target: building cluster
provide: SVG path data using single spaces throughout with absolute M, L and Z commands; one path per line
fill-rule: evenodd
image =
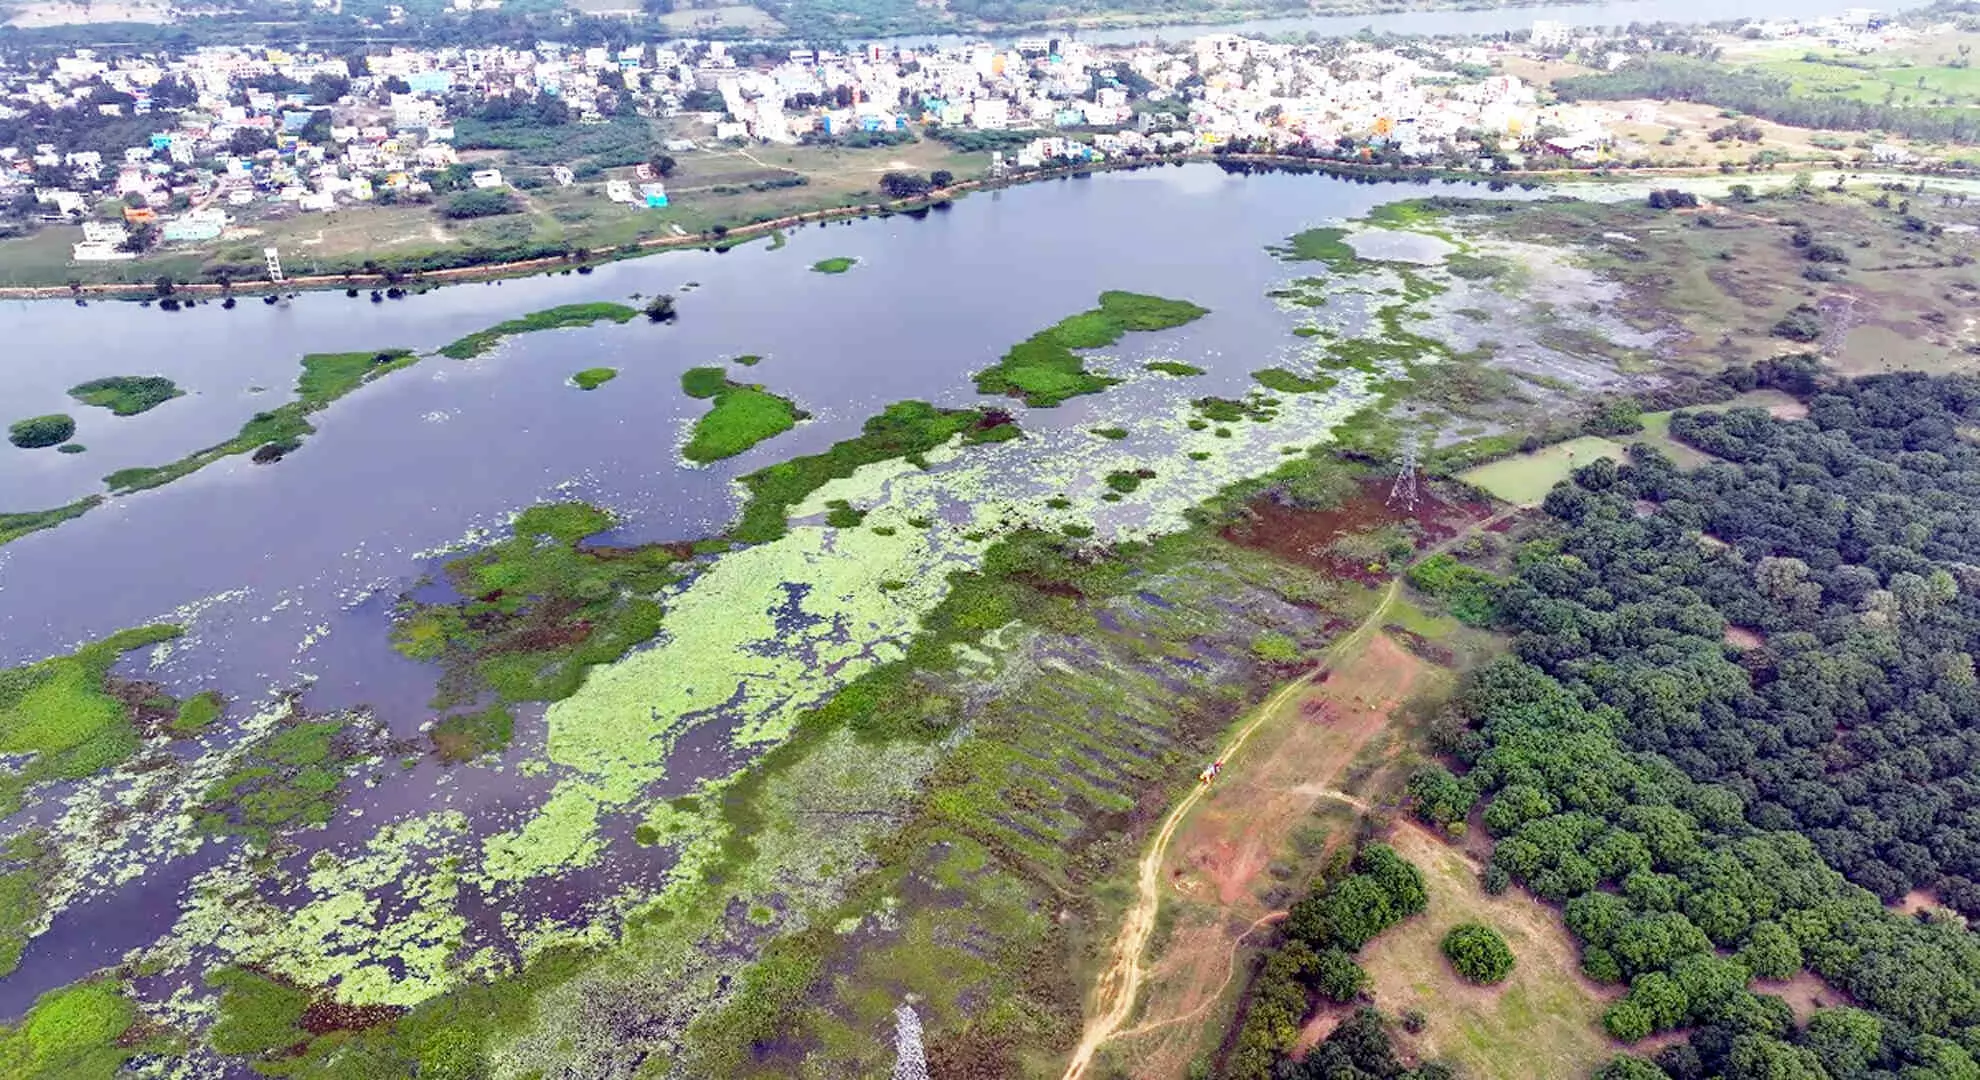
M 916 135 L 984 132 L 973 145 L 996 150 L 993 169 L 1021 169 L 1071 161 L 1210 150 L 1236 143 L 1260 150 L 1505 167 L 1536 151 L 1592 160 L 1613 149 L 1609 112 L 1543 102 L 1532 87 L 1494 67 L 1506 53 L 1574 47 L 1566 28 L 1542 21 L 1528 42 L 1382 48 L 1359 40 L 1295 45 L 1213 33 L 1176 46 L 1103 46 L 1044 38 L 913 50 L 874 45 L 851 50 L 730 48 L 720 43 L 669 42 L 620 48 L 395 48 L 352 57 L 257 47 L 205 47 L 182 55 L 112 56 L 81 50 L 29 70 L 0 68 L 0 205 L 82 227 L 77 259 L 120 258 L 151 243 L 213 241 L 242 215 L 330 210 L 339 206 L 432 197 L 437 189 L 500 188 L 511 182 L 498 167 L 461 165 L 458 125 L 599 125 L 627 115 L 670 120 L 676 136 L 653 148 L 674 155 L 733 141 L 870 143 Z M 596 176 L 606 198 L 654 208 L 668 203 L 661 177 L 622 165 L 606 176 L 574 159 L 531 179 L 566 186 Z M 1629 43 L 1602 38 L 1602 63 L 1621 63 Z

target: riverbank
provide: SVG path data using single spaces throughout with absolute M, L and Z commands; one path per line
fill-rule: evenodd
M 282 281 L 175 281 L 168 295 L 184 298 L 266 297 L 316 290 L 416 290 L 437 285 L 485 281 L 561 271 L 588 272 L 587 267 L 669 251 L 726 249 L 806 225 L 897 214 L 919 214 L 944 208 L 965 195 L 1087 175 L 1205 162 L 1223 165 L 1297 170 L 1358 180 L 1389 182 L 1443 181 L 1527 186 L 1566 182 L 1593 183 L 1639 179 L 1727 178 L 1728 184 L 1756 174 L 1724 174 L 1713 169 L 1686 167 L 1598 168 L 1492 172 L 1434 167 L 1375 165 L 1279 154 L 1222 154 L 1200 151 L 1031 171 L 1013 175 L 964 180 L 915 198 L 861 202 L 780 216 L 708 233 L 650 237 L 625 244 L 576 249 L 562 254 L 519 260 L 497 260 L 432 271 L 316 274 L 287 277 Z M 51 282 L 44 285 L 0 286 L 0 299 L 147 299 L 165 296 L 155 280 L 99 283 Z M 1819 169 L 1847 170 L 1846 165 L 1824 157 L 1780 162 L 1772 173 Z M 1881 166 L 1877 174 L 1859 174 L 1859 178 L 1949 176 L 1933 169 Z

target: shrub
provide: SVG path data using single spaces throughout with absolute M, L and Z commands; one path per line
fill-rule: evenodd
M 1515 959 L 1505 940 L 1497 931 L 1478 923 L 1465 923 L 1457 926 L 1447 933 L 1442 942 L 1442 951 L 1462 977 L 1474 983 L 1495 984 L 1504 980 L 1514 968 Z
M 1776 323 L 1772 330 L 1773 335 L 1797 342 L 1806 343 L 1817 341 L 1821 337 L 1822 329 L 1820 314 L 1813 306 L 1801 304 L 1794 307 Z
M 9 440 L 14 446 L 25 449 L 44 448 L 67 442 L 75 433 L 76 427 L 72 418 L 62 414 L 50 414 L 24 419 L 13 423 L 9 429 Z
M 507 191 L 491 190 L 475 190 L 457 193 L 439 210 L 444 218 L 459 220 L 504 215 L 518 212 L 520 207 L 516 200 Z

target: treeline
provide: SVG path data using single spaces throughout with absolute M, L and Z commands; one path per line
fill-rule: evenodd
M 1905 107 L 1855 100 L 1840 96 L 1796 96 L 1789 80 L 1683 56 L 1651 55 L 1631 62 L 1614 71 L 1562 78 L 1553 83 L 1554 92 L 1564 101 L 1646 99 L 1673 100 L 1708 104 L 1796 127 L 1881 132 L 1934 141 L 1972 141 L 1980 132 L 1980 114 L 1970 109 Z
M 1692 1037 L 1649 1062 L 1622 1060 L 1603 1074 L 1615 1078 L 1980 1076 L 1980 943 L 1955 920 L 1897 916 L 1880 903 L 1921 887 L 1968 913 L 1980 905 L 1980 701 L 1971 646 L 1980 629 L 1980 450 L 1958 434 L 1980 419 L 1980 379 L 1884 376 L 1822 388 L 1807 364 L 1772 364 L 1767 377 L 1809 395 L 1809 419 L 1783 422 L 1755 409 L 1674 417 L 1671 434 L 1724 460 L 1685 473 L 1645 446 L 1632 447 L 1628 463 L 1592 462 L 1545 500 L 1558 530 L 1521 550 L 1510 578 L 1482 585 L 1475 576 L 1444 575 L 1514 635 L 1514 655 L 1475 676 L 1439 737 L 1462 775 L 1434 767 L 1411 781 L 1419 814 L 1439 823 L 1463 822 L 1477 806 L 1496 843 L 1487 888 L 1516 880 L 1563 907 L 1591 978 L 1630 985 L 1605 1022 L 1620 1039 L 1691 1027 Z M 1856 1005 L 1822 1010 L 1800 1027 L 1783 1000 L 1752 990 L 1751 979 L 1784 979 L 1805 968 L 1820 975 Z
M 1382 1019 L 1371 1009 L 1362 1009 L 1296 1065 L 1286 1060 L 1318 998 L 1342 1005 L 1356 999 L 1368 987 L 1368 977 L 1353 955 L 1381 932 L 1424 909 L 1427 897 L 1419 870 L 1386 845 L 1370 842 L 1346 866 L 1345 853 L 1288 912 L 1279 946 L 1270 953 L 1252 985 L 1238 1040 L 1220 1074 L 1228 1080 L 1301 1080 L 1339 1077 L 1374 1078 L 1381 1080 L 1448 1080 L 1453 1074 L 1439 1063 L 1406 1070 L 1395 1057 Z

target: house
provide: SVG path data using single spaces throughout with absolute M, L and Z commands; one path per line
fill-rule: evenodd
M 470 181 L 476 189 L 494 189 L 506 186 L 500 169 L 476 170 L 470 174 Z
M 639 190 L 645 206 L 650 209 L 664 208 L 669 204 L 664 184 L 655 182 L 640 185 Z

